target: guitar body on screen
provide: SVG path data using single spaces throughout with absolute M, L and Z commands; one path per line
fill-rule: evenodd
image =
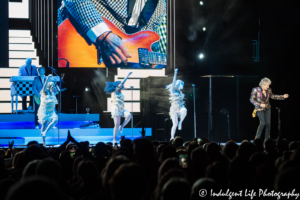
M 80 35 L 72 24 L 68 18 L 58 28 L 58 58 L 66 58 L 69 62 L 69 67 L 95 67 L 99 68 L 112 67 L 110 63 L 104 58 L 104 62 L 100 63 L 99 60 L 99 54 L 97 49 L 95 45 L 89 45 L 84 38 Z M 103 19 L 110 30 L 115 34 L 121 37 L 125 44 L 132 57 L 128 59 L 128 63 L 138 63 L 140 67 L 149 68 L 153 68 L 157 65 L 166 65 L 167 62 L 166 55 L 161 53 L 152 52 L 151 45 L 156 42 L 160 39 L 159 35 L 153 31 L 141 31 L 130 35 L 123 32 L 107 19 L 103 18 Z M 62 60 L 59 60 L 58 65 L 60 67 L 66 67 L 66 62 Z

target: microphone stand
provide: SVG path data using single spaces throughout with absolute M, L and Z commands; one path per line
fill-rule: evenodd
M 53 73 L 60 78 L 60 85 L 59 100 L 59 112 L 57 113 L 61 113 L 61 89 L 62 83 L 66 83 L 61 79 L 61 77 L 57 75 L 59 74 L 57 74 L 55 69 L 50 66 L 48 67 L 52 70 L 52 74 Z M 59 120 L 58 121 L 58 146 L 59 144 Z M 58 117 L 59 118 L 59 114 Z
M 276 108 L 278 111 L 278 138 L 281 139 L 282 138 L 281 129 L 281 125 L 280 112 L 280 108 L 276 107 Z
M 192 84 L 193 90 L 193 96 L 194 110 L 194 138 L 196 138 L 196 116 L 195 101 L 195 84 Z
M 131 86 L 130 85 L 131 91 L 131 115 L 132 113 L 131 120 L 131 126 L 132 140 L 133 142 L 133 88 L 135 87 Z

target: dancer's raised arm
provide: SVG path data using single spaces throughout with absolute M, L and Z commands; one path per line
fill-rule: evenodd
M 44 84 L 42 91 L 45 93 L 47 88 L 47 85 L 49 81 L 52 76 L 52 74 L 49 74 Z
M 176 79 L 178 71 L 177 67 L 175 70 L 175 72 L 172 84 L 170 89 L 171 93 L 174 89 L 176 83 Z
M 116 91 L 120 90 L 124 85 L 128 78 L 132 73 L 133 72 L 129 72 L 129 73 L 125 78 L 119 85 L 116 89 Z

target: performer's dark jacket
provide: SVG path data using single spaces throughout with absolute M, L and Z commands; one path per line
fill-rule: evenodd
M 263 92 L 263 91 L 261 87 L 255 87 L 257 88 L 253 88 L 251 94 L 250 98 L 250 102 L 254 105 L 256 110 L 259 111 L 261 111 L 265 109 L 269 109 L 271 108 L 270 101 L 270 97 L 271 99 L 280 100 L 284 100 L 284 95 L 277 95 L 273 94 L 271 88 L 268 88 L 267 92 L 266 90 L 266 96 L 264 99 Z M 266 107 L 264 108 L 260 107 L 261 104 L 266 104 Z

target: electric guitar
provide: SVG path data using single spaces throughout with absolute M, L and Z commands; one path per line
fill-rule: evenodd
M 58 28 L 58 58 L 63 58 L 69 60 L 69 67 L 92 67 L 103 68 L 111 66 L 110 61 L 107 61 L 107 58 L 103 57 L 104 62 L 102 62 L 101 54 L 95 45 L 89 45 L 84 38 L 80 35 L 72 24 L 68 18 Z M 127 48 L 132 57 L 128 59 L 128 63 L 135 63 L 140 65 L 140 67 L 149 68 L 153 68 L 157 65 L 167 65 L 167 59 L 166 54 L 152 52 L 151 45 L 156 42 L 160 39 L 159 35 L 153 31 L 140 31 L 136 33 L 132 34 L 127 34 L 122 31 L 111 22 L 108 20 L 102 17 L 109 29 L 115 34 L 121 37 Z M 62 60 L 58 60 L 58 67 L 65 67 L 66 63 Z
M 40 105 L 40 97 L 39 97 L 35 95 L 32 97 L 34 97 L 34 101 L 39 105 Z M 60 90 L 62 92 L 66 90 L 66 88 L 64 88 Z

